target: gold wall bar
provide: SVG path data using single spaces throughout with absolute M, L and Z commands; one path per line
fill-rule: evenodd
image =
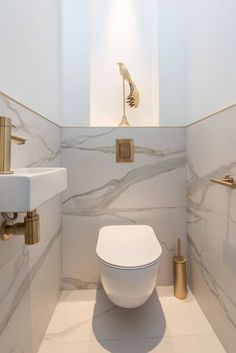
M 226 175 L 223 179 L 219 179 L 213 178 L 210 179 L 211 181 L 217 183 L 231 188 L 234 189 L 236 188 L 236 182 L 235 182 L 233 177 L 228 175 Z

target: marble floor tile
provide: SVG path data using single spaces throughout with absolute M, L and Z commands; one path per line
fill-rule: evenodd
M 207 353 L 211 352 L 218 353 L 224 352 L 217 338 L 191 292 L 186 300 L 181 301 L 174 298 L 172 287 L 159 287 L 153 294 L 149 301 L 142 307 L 134 309 L 122 309 L 115 306 L 108 300 L 103 290 L 63 291 L 43 341 L 40 353 L 70 353 L 79 352 L 84 353 L 89 352 L 94 353 L 98 352 L 137 353 L 151 352 L 172 353 L 186 352 L 190 353 L 195 352 Z M 196 345 L 202 349 L 196 351 Z
M 186 300 L 180 301 L 173 297 L 171 287 L 167 287 L 164 296 L 161 288 L 159 296 L 156 290 L 150 299 L 145 305 L 133 310 L 125 310 L 113 305 L 107 298 L 103 290 L 73 291 L 63 292 L 52 320 L 49 326 L 45 337 L 45 341 L 50 342 L 69 342 L 90 340 L 123 339 L 129 339 L 143 337 L 149 338 L 154 337 L 203 334 L 213 334 L 213 330 L 205 318 L 197 303 L 190 292 Z
M 148 353 L 146 352 L 155 353 L 225 353 L 224 349 L 215 335 L 196 335 L 194 336 L 163 337 L 163 339 L 151 338 L 147 339 L 143 338 L 130 340 L 112 340 L 80 342 L 55 344 L 51 344 L 43 343 L 39 352 L 40 353 L 103 353 L 107 352 L 118 353 Z

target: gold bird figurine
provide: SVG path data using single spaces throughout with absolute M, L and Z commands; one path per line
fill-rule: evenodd
M 139 92 L 136 86 L 131 78 L 129 71 L 123 63 L 118 63 L 120 73 L 123 79 L 124 80 L 128 82 L 130 87 L 130 93 L 127 98 L 126 101 L 130 107 L 134 107 L 136 108 L 139 106 L 140 100 Z

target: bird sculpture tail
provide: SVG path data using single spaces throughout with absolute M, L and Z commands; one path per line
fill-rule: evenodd
M 140 97 L 138 89 L 131 78 L 129 71 L 123 63 L 118 63 L 120 73 L 123 79 L 123 118 L 121 123 L 120 126 L 129 126 L 129 125 L 125 112 L 125 103 L 126 103 L 132 108 L 137 108 L 139 105 L 140 101 Z M 125 81 L 129 82 L 130 92 L 127 98 L 125 100 Z
M 127 98 L 126 101 L 130 107 L 135 107 L 136 109 L 139 105 L 140 99 L 139 92 L 136 86 L 133 82 L 129 82 L 130 89 L 130 93 Z
M 129 84 L 130 89 L 130 93 L 127 98 L 126 101 L 130 107 L 134 107 L 136 108 L 139 106 L 140 100 L 139 92 L 136 85 L 134 83 L 127 68 L 126 67 L 123 63 L 118 63 L 121 76 L 122 76 L 123 80 L 127 81 Z

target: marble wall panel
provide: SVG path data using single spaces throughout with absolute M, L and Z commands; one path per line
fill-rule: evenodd
M 25 246 L 23 236 L 15 237 L 6 242 L 0 240 L 0 353 L 36 353 L 53 311 L 61 288 L 61 268 L 62 264 L 61 257 L 61 197 L 58 196 L 38 208 L 41 219 L 41 242 L 33 246 Z M 60 166 L 60 128 L 35 113 L 12 100 L 4 95 L 0 94 L 0 115 L 11 117 L 15 126 L 14 133 L 27 139 L 26 144 L 21 146 L 12 145 L 12 167 L 17 168 L 21 167 Z M 23 217 L 20 215 L 19 220 Z
M 175 251 L 176 238 L 180 237 L 183 241 L 183 248 L 185 252 L 186 218 L 185 175 L 185 128 L 177 128 L 62 128 L 62 165 L 68 169 L 68 177 L 69 187 L 63 196 L 63 285 L 65 289 L 75 289 L 96 288 L 99 284 L 99 269 L 95 251 L 99 230 L 103 225 L 122 224 L 147 224 L 153 227 L 163 247 L 163 253 L 160 274 L 158 283 L 163 285 L 172 283 L 172 263 L 171 258 Z M 117 138 L 133 138 L 135 146 L 135 163 L 116 163 L 115 148 Z
M 189 267 L 189 277 L 192 290 L 228 353 L 234 353 L 236 345 L 236 226 L 236 190 L 210 182 L 210 177 L 221 178 L 228 174 L 236 176 L 236 107 L 231 108 L 215 116 L 197 123 L 187 128 L 187 174 L 188 186 L 187 190 L 188 204 L 187 248 Z

